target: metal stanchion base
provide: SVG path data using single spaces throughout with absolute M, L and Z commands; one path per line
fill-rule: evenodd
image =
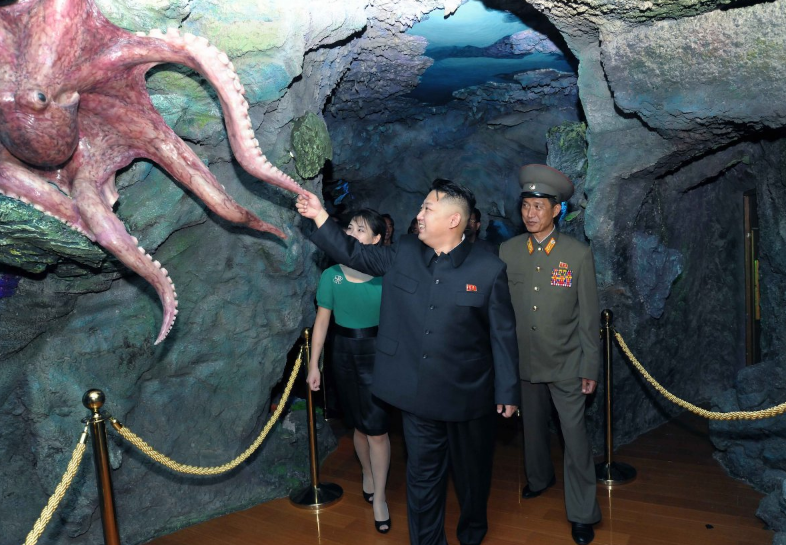
M 624 463 L 616 462 L 608 463 L 604 462 L 595 465 L 596 479 L 602 483 L 609 487 L 628 483 L 634 480 L 637 474 L 636 469 L 629 465 Z
M 333 504 L 340 500 L 343 495 L 343 490 L 339 485 L 332 483 L 322 483 L 315 487 L 309 485 L 303 489 L 293 492 L 290 496 L 290 501 L 292 505 L 298 508 L 316 510 Z

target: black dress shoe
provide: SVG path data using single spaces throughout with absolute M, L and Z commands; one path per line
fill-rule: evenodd
M 522 492 L 522 498 L 526 499 L 530 499 L 535 498 L 542 494 L 546 490 L 556 484 L 556 479 L 554 475 L 547 485 L 542 489 L 535 491 L 531 490 L 528 483 L 523 489 Z
M 589 524 L 572 522 L 572 537 L 576 544 L 581 545 L 586 545 L 591 543 L 594 538 L 594 534 L 593 525 Z

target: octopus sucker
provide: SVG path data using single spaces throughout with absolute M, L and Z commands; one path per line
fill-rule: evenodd
M 167 125 L 149 101 L 143 69 L 163 63 L 182 64 L 200 73 L 217 91 L 224 113 L 230 145 L 241 167 L 264 181 L 298 194 L 303 189 L 290 177 L 269 164 L 255 138 L 243 86 L 229 57 L 205 39 L 173 27 L 132 33 L 115 26 L 102 15 L 92 0 L 28 0 L 0 4 L 0 57 L 15 60 L 0 75 L 0 96 L 15 97 L 26 81 L 35 81 L 42 95 L 67 97 L 72 108 L 64 110 L 57 100 L 33 110 L 24 101 L 0 100 L 0 194 L 29 204 L 100 245 L 155 288 L 163 308 L 163 318 L 156 344 L 164 340 L 173 326 L 178 304 L 173 282 L 167 270 L 143 249 L 113 212 L 112 206 L 118 197 L 113 174 L 137 157 L 151 158 L 222 218 L 285 238 L 284 233 L 236 203 L 197 156 Z M 57 20 L 62 32 L 53 32 L 46 25 L 48 20 Z M 45 176 L 58 181 L 55 189 Z M 48 18 L 36 15 L 46 10 Z

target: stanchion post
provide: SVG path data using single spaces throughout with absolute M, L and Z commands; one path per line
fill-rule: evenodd
M 91 431 L 98 492 L 105 545 L 121 545 L 117 523 L 108 452 L 105 422 L 105 417 L 101 414 L 100 409 L 105 403 L 105 395 L 100 389 L 90 389 L 84 395 L 82 401 L 84 406 L 93 412 L 87 420 Z
M 608 486 L 625 484 L 635 479 L 637 470 L 628 464 L 613 461 L 612 401 L 612 326 L 613 314 L 611 310 L 605 308 L 600 315 L 603 325 L 604 352 L 605 382 L 606 433 L 605 452 L 605 461 L 595 466 L 597 480 Z
M 294 506 L 299 508 L 317 510 L 332 504 L 340 500 L 343 494 L 343 490 L 339 485 L 331 483 L 320 483 L 318 469 L 319 460 L 317 449 L 317 438 L 315 414 L 311 388 L 307 386 L 306 391 L 308 432 L 309 442 L 310 472 L 310 486 L 294 492 L 290 496 L 290 501 Z M 300 355 L 306 362 L 310 361 L 310 355 L 311 349 L 310 344 L 311 332 L 310 328 L 306 328 L 303 333 L 305 342 L 301 349 Z

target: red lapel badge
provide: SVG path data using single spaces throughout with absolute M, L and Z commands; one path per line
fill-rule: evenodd
M 469 292 L 477 292 L 477 288 L 476 286 L 471 284 L 467 284 L 466 287 L 466 291 Z

